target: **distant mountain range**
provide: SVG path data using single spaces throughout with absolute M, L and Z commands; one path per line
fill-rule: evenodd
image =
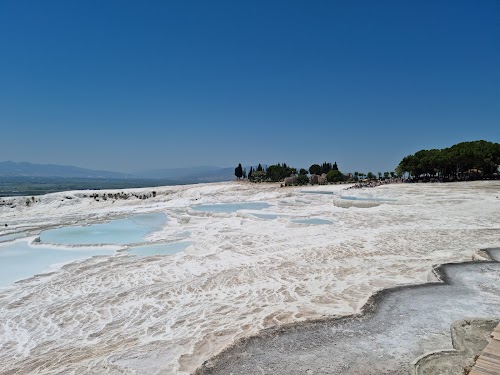
M 95 170 L 71 166 L 67 166 L 51 164 L 37 164 L 25 162 L 17 162 L 7 161 L 5 162 L 0 162 L 0 176 L 9 177 L 49 177 L 72 178 L 113 179 L 135 179 L 158 180 L 166 180 L 178 183 L 191 183 L 228 181 L 234 179 L 234 168 L 224 168 L 208 166 L 168 169 L 158 169 L 134 172 L 129 174 L 109 171 Z
M 34 164 L 26 162 L 17 162 L 7 161 L 5 162 L 0 162 L 0 176 L 19 177 L 54 177 L 77 178 L 106 178 L 110 179 L 117 178 L 121 179 L 134 177 L 123 173 L 89 169 L 70 166 L 66 166 L 51 164 Z
M 234 168 L 224 168 L 212 166 L 201 166 L 199 167 L 193 167 L 169 169 L 158 169 L 134 172 L 134 176 L 141 178 L 152 179 L 186 180 L 194 180 L 202 182 L 207 182 L 226 181 L 234 179 Z

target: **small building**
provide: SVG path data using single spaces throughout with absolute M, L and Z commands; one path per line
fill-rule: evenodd
M 314 185 L 326 185 L 327 181 L 326 176 L 327 175 L 323 173 L 322 175 L 312 175 L 310 179 L 311 184 Z

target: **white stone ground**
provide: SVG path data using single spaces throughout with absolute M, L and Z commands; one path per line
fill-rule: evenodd
M 349 314 L 358 311 L 373 291 L 390 286 L 426 282 L 432 264 L 469 260 L 480 248 L 500 246 L 500 182 L 474 182 L 442 184 L 394 184 L 371 189 L 342 191 L 344 186 L 288 188 L 265 184 L 224 183 L 132 190 L 140 193 L 157 191 L 157 198 L 98 201 L 83 196 L 92 192 L 64 192 L 39 197 L 39 202 L 27 207 L 24 198 L 3 198 L 17 206 L 0 205 L 0 235 L 15 230 L 39 230 L 48 226 L 78 224 L 139 212 L 165 212 L 170 219 L 163 230 L 150 236 L 149 240 L 173 241 L 189 236 L 193 244 L 185 252 L 172 256 L 140 258 L 126 256 L 100 257 L 70 264 L 49 275 L 32 278 L 0 291 L 0 374 L 13 372 L 47 374 L 71 373 L 114 374 L 187 374 L 238 338 L 273 325 L 325 316 Z M 213 214 L 191 210 L 193 204 L 263 200 L 273 205 L 264 211 L 288 216 L 273 220 L 259 219 L 244 212 Z M 303 194 L 303 190 L 335 191 L 340 194 L 397 199 L 372 208 L 341 208 L 333 205 L 333 195 Z M 291 223 L 290 217 L 331 219 L 333 225 L 306 225 Z

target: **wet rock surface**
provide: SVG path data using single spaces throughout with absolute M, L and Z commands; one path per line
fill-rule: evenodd
M 452 323 L 465 317 L 492 318 L 500 314 L 500 276 L 499 249 L 488 251 L 496 261 L 444 265 L 435 269 L 444 282 L 388 289 L 377 294 L 368 302 L 363 315 L 294 325 L 268 330 L 257 336 L 242 341 L 206 363 L 195 374 L 354 374 L 358 375 L 379 374 L 412 374 L 414 360 L 426 353 L 437 350 L 454 350 L 449 330 Z
M 493 319 L 465 319 L 453 323 L 451 327 L 451 337 L 454 350 L 440 350 L 426 354 L 418 359 L 415 363 L 415 375 L 432 375 L 436 374 L 445 375 L 452 375 L 468 373 L 472 368 L 477 358 L 489 342 L 493 329 L 497 326 L 500 321 Z

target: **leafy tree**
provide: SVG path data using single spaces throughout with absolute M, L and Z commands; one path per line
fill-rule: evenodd
M 242 176 L 243 178 L 247 178 L 247 174 L 246 169 L 245 167 L 243 170 Z
M 372 172 L 368 172 L 368 174 L 366 175 L 369 180 L 371 180 L 375 178 L 375 176 Z
M 321 172 L 327 174 L 331 169 L 332 171 L 332 164 L 330 163 L 324 162 L 321 167 Z
M 322 169 L 320 168 L 322 167 L 317 164 L 314 164 L 310 166 L 309 171 L 311 175 L 321 175 Z
M 422 179 L 438 178 L 445 180 L 458 180 L 484 178 L 488 178 L 499 172 L 497 171 L 500 164 L 500 144 L 479 140 L 481 141 L 463 142 L 444 149 L 421 150 L 412 155 L 409 155 L 403 158 L 396 169 L 396 174 L 401 175 L 406 174 L 413 178 Z
M 395 172 L 393 171 L 390 172 L 391 178 L 394 178 L 395 176 Z
M 383 174 L 385 179 L 387 179 L 389 176 L 389 172 L 384 172 L 384 174 Z
M 297 177 L 297 184 L 300 185 L 307 185 L 309 182 L 309 177 L 305 174 L 299 174 Z M 307 171 L 306 172 L 307 174 Z
M 308 173 L 309 172 L 305 169 L 304 168 L 300 168 L 299 175 L 307 175 Z
M 295 173 L 297 173 L 296 172 L 295 168 L 291 168 L 289 167 L 285 164 L 282 165 L 278 163 L 279 164 L 269 166 L 266 171 L 267 178 L 271 181 L 275 181 L 275 182 L 284 180 L 284 178 L 288 177 Z
M 381 172 L 378 172 L 378 178 L 380 181 L 382 174 Z
M 337 170 L 331 170 L 327 173 L 326 177 L 328 182 L 339 182 L 343 180 L 343 176 L 341 172 Z
M 241 164 L 239 164 L 235 169 L 235 176 L 239 179 L 243 176 L 243 172 Z
M 257 170 L 253 172 L 252 175 L 251 181 L 254 182 L 262 182 L 267 180 L 267 177 L 266 172 Z

